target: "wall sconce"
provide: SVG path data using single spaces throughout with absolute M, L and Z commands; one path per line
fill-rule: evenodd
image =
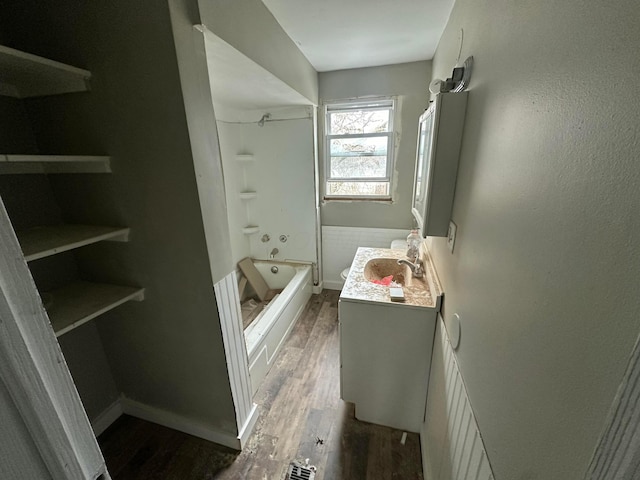
M 429 84 L 429 90 L 432 94 L 451 92 L 461 92 L 465 90 L 469 83 L 471 76 L 473 61 L 473 56 L 469 56 L 464 62 L 462 67 L 454 67 L 451 77 L 445 80 L 435 79 Z

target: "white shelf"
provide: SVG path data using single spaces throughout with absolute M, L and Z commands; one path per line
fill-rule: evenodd
M 70 173 L 111 173 L 110 156 L 55 155 L 22 155 L 4 154 L 0 156 L 0 174 L 47 174 Z
M 245 191 L 247 192 L 241 192 L 239 195 L 241 200 L 248 200 L 257 198 L 257 192 L 249 191 Z
M 47 293 L 51 298 L 51 304 L 48 308 L 47 312 L 55 333 L 58 337 L 104 313 L 130 300 L 140 301 L 144 299 L 144 288 L 78 281 Z
M 251 162 L 255 160 L 253 154 L 237 154 L 235 158 L 236 158 L 236 161 L 241 162 Z
M 57 226 L 37 227 L 16 233 L 27 262 L 53 255 L 104 240 L 115 241 L 128 241 L 129 228 L 82 225 L 55 225 Z
M 0 95 L 22 98 L 52 95 L 76 92 L 81 92 L 89 90 L 88 82 L 91 76 L 89 71 L 0 45 Z
M 258 233 L 260 230 L 259 226 L 247 226 L 242 229 L 242 233 L 246 235 L 250 235 Z

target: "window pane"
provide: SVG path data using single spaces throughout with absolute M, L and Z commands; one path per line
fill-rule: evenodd
M 355 157 L 331 157 L 330 162 L 330 178 L 385 178 L 387 175 L 387 156 L 369 156 Z
M 329 134 L 335 135 L 338 134 L 355 134 L 368 133 L 389 132 L 390 109 L 382 110 L 357 110 L 342 112 L 329 113 Z
M 389 196 L 389 182 L 327 182 L 327 187 L 326 191 L 328 196 Z
M 330 154 L 332 157 L 337 156 L 349 157 L 350 156 L 363 156 L 367 155 L 374 156 L 387 156 L 387 150 L 388 140 L 386 136 L 383 137 L 351 138 L 335 139 L 331 139 L 330 144 Z

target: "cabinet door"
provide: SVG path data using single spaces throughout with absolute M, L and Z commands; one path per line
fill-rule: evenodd
M 428 309 L 414 309 L 398 306 L 340 301 L 341 363 L 341 392 L 343 400 L 355 403 L 356 419 L 415 432 L 419 431 L 424 415 L 428 379 L 435 326 L 435 311 Z

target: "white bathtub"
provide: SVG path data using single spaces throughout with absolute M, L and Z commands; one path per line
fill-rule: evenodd
M 271 289 L 284 289 L 260 314 L 247 328 L 244 332 L 249 360 L 249 366 L 253 393 L 254 395 L 271 366 L 285 339 L 302 312 L 311 295 L 312 289 L 312 279 L 311 266 L 303 264 L 254 260 L 254 264 Z M 277 273 L 270 272 L 273 265 L 279 269 Z

